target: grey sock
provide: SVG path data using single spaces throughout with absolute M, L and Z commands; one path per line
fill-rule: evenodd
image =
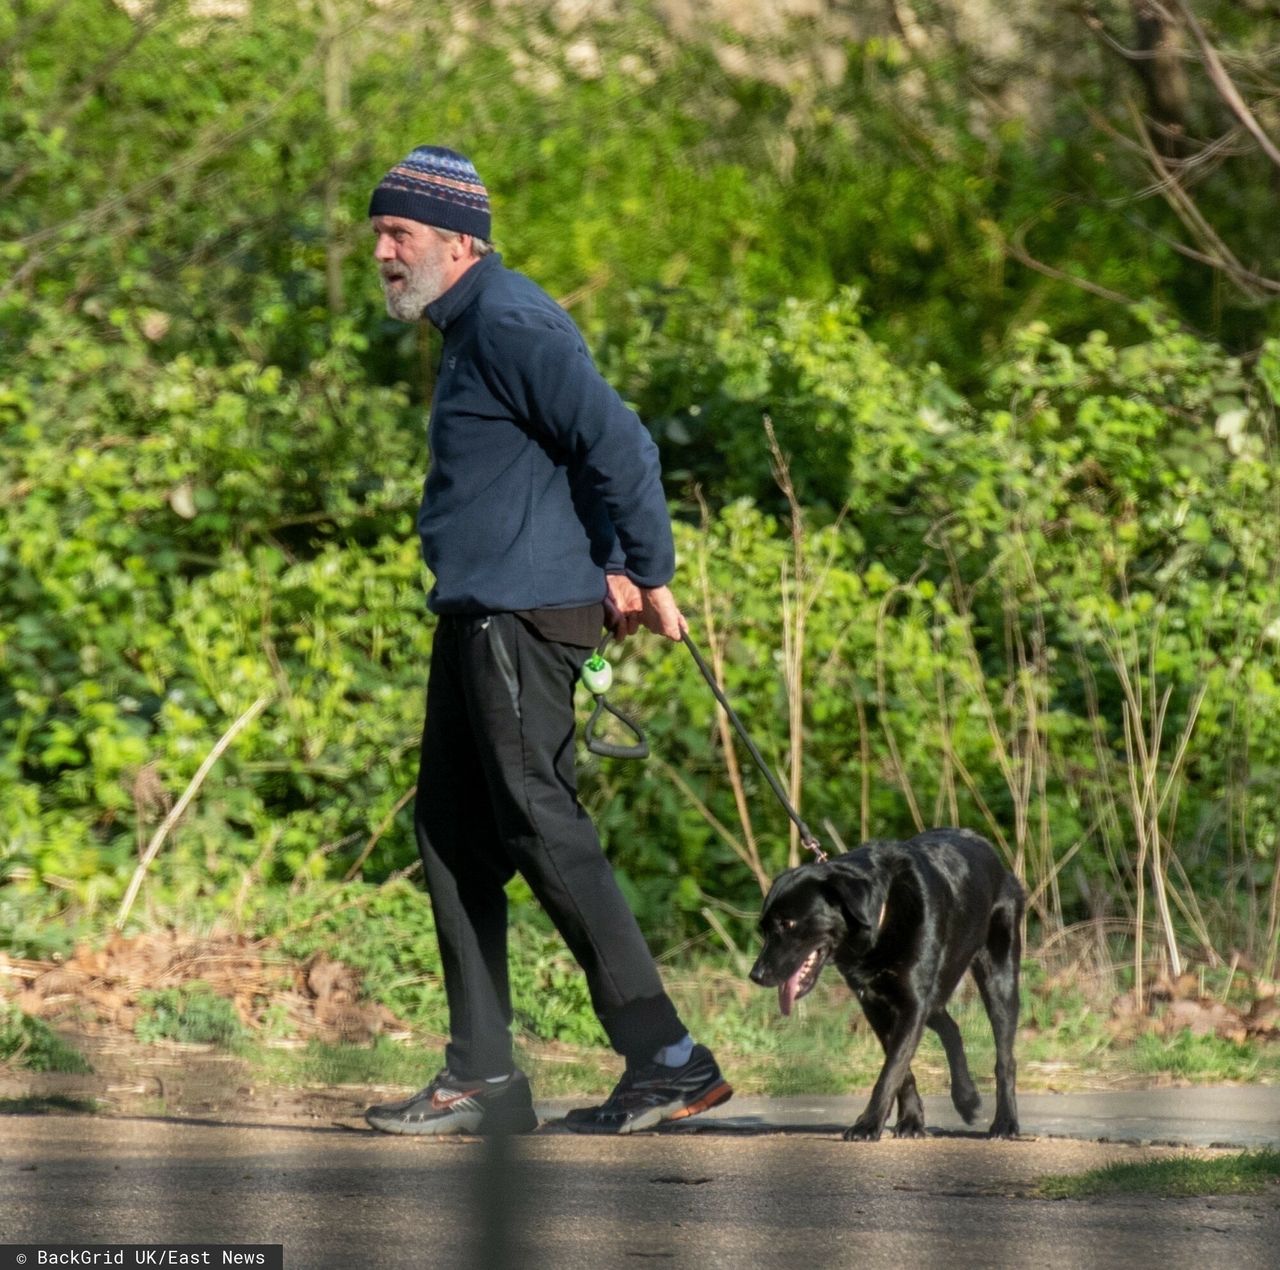
M 656 1052 L 653 1061 L 660 1064 L 672 1067 L 682 1066 L 689 1061 L 694 1043 L 690 1035 L 686 1033 L 681 1040 L 673 1044 L 663 1047 Z

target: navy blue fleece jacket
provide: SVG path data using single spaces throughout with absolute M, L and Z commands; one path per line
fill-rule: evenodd
M 436 577 L 428 605 L 436 613 L 484 613 L 586 605 L 603 599 L 605 570 L 623 572 L 643 588 L 668 584 L 674 571 L 674 550 L 655 443 L 640 421 L 599 374 L 573 321 L 538 285 L 487 255 L 426 309 L 426 317 L 444 334 L 428 432 L 430 460 L 418 522 L 425 562 Z

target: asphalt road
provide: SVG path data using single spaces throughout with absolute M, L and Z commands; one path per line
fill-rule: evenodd
M 13 1115 L 0 1117 L 0 1243 L 282 1244 L 288 1267 L 610 1268 L 650 1264 L 687 1267 L 978 1266 L 1275 1267 L 1280 1261 L 1280 1197 L 1047 1201 L 1034 1197 L 1038 1178 L 1116 1161 L 1172 1156 L 1179 1148 L 1134 1145 L 1132 1140 L 1280 1142 L 1280 1090 L 1250 1089 L 1024 1097 L 1024 1127 L 1041 1137 L 996 1143 L 948 1128 L 942 1106 L 927 1100 L 937 1131 L 928 1141 L 852 1144 L 837 1136 L 857 1099 L 738 1100 L 680 1130 L 621 1139 L 580 1137 L 551 1129 L 506 1143 L 396 1138 L 360 1131 L 348 1105 L 314 1124 L 134 1117 Z M 1042 1136 L 1066 1124 L 1082 1133 L 1093 1115 L 1104 1120 L 1110 1142 Z M 16 1262 L 0 1248 L 0 1269 Z
M 1064 1094 L 1018 1092 L 1020 1124 L 1026 1135 L 1141 1144 L 1280 1149 L 1280 1086 L 1223 1086 L 1087 1092 Z M 734 1132 L 760 1131 L 770 1127 L 835 1132 L 852 1123 L 865 1105 L 866 1094 L 841 1097 L 772 1099 L 740 1096 L 691 1122 L 689 1127 Z M 945 1095 L 924 1096 L 927 1124 L 939 1133 L 965 1132 L 967 1128 Z M 983 1127 L 992 1110 L 990 1095 L 986 1096 L 976 1127 Z M 572 1103 L 547 1104 L 547 1112 L 558 1112 Z

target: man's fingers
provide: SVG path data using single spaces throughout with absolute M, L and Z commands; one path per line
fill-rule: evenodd
M 608 575 L 605 602 L 606 625 L 619 641 L 634 633 L 642 626 L 656 634 L 678 642 L 688 630 L 687 623 L 668 587 L 640 588 L 623 575 Z
M 622 641 L 637 630 L 640 622 L 640 611 L 626 611 L 613 601 L 611 597 L 606 597 L 604 604 L 605 610 L 605 625 L 615 639 Z
M 679 641 L 687 628 L 687 624 L 667 586 L 642 590 L 644 605 L 643 622 L 647 629 L 674 641 Z
M 623 574 L 612 574 L 607 576 L 606 609 L 611 606 L 616 616 L 616 624 L 610 623 L 616 638 L 623 639 L 636 632 L 643 619 L 644 599 L 640 588 Z
M 625 618 L 618 606 L 607 596 L 604 602 L 604 619 L 606 627 L 614 638 L 620 640 L 627 635 Z

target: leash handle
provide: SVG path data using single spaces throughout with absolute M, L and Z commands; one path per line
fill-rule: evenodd
M 802 845 L 814 854 L 819 861 L 826 861 L 828 857 L 817 838 L 812 832 L 791 803 L 781 785 L 747 732 L 745 727 L 715 677 L 711 668 L 686 630 L 681 639 L 689 650 L 704 678 L 758 767 L 768 782 L 775 795 L 799 831 Z
M 650 751 L 647 740 L 638 725 L 625 714 L 610 704 L 603 695 L 597 695 L 595 708 L 587 723 L 584 736 L 587 747 L 591 753 L 606 757 L 622 759 L 643 759 L 648 757 Z M 621 723 L 637 740 L 629 745 L 610 742 L 596 735 L 596 729 L 602 721 L 603 714 L 608 714 Z
M 585 729 L 584 738 L 589 752 L 601 756 L 620 759 L 643 759 L 648 757 L 650 750 L 643 732 L 631 718 L 608 702 L 605 695 L 612 682 L 612 672 L 602 655 L 611 637 L 607 632 L 602 638 L 593 657 L 585 664 L 581 678 L 593 695 L 596 703 Z M 596 735 L 597 728 L 604 722 L 602 716 L 607 714 L 620 722 L 635 738 L 634 743 L 628 745 L 608 741 Z

